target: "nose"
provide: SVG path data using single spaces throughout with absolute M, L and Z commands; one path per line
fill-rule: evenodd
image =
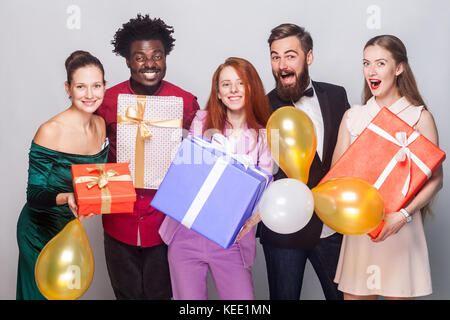
M 144 64 L 146 68 L 150 68 L 156 63 L 154 59 L 152 58 L 154 57 L 146 57 L 145 60 Z
M 86 96 L 88 98 L 92 98 L 93 96 L 93 91 L 92 87 L 89 86 L 87 89 Z
M 279 61 L 279 68 L 282 70 L 287 68 L 287 63 L 286 58 L 285 60 L 282 56 Z
M 237 83 L 232 83 L 231 87 L 231 91 L 232 93 L 236 93 L 238 91 L 238 87 Z
M 376 74 L 376 69 L 374 65 L 375 64 L 371 64 L 368 68 L 369 75 L 372 76 Z

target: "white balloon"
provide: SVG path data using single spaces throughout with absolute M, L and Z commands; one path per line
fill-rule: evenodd
M 310 189 L 302 182 L 296 179 L 286 178 L 272 182 L 263 194 L 259 203 L 259 209 L 261 218 L 264 224 L 270 229 L 275 232 L 283 234 L 287 234 L 296 232 L 302 229 L 309 221 L 313 215 L 314 207 L 314 200 Z

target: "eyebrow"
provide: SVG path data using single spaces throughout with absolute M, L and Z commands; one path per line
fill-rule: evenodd
M 373 61 L 379 61 L 384 60 L 382 61 L 387 61 L 389 60 L 382 58 L 378 58 L 380 59 L 376 59 Z M 368 61 L 370 61 L 368 59 L 364 58 L 362 59 Z
M 284 54 L 293 53 L 298 54 L 298 53 L 297 51 L 293 49 L 288 49 L 290 50 L 285 51 Z M 279 53 L 275 51 L 271 51 L 271 54 L 277 54 Z
M 153 50 L 152 53 L 159 53 L 164 54 L 164 51 L 160 49 L 155 49 L 157 50 Z M 142 55 L 146 55 L 146 53 L 142 51 L 137 51 L 133 53 L 133 55 L 142 54 Z
M 74 85 L 86 85 L 89 83 L 85 82 L 73 82 Z M 100 80 L 92 82 L 92 84 L 100 83 L 104 83 L 103 82 L 102 80 Z
M 222 79 L 224 80 L 219 80 L 220 84 L 222 82 L 228 82 L 226 81 L 230 82 L 234 80 L 228 79 Z M 235 79 L 235 80 L 239 81 L 243 81 L 239 78 Z

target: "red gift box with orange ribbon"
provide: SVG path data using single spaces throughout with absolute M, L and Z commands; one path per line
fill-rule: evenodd
M 347 176 L 361 178 L 365 180 L 378 189 L 384 201 L 385 213 L 397 212 L 410 201 L 430 177 L 434 169 L 440 165 L 445 159 L 445 152 L 438 147 L 386 108 L 382 108 L 369 125 L 352 144 L 324 177 L 319 184 L 335 178 Z M 373 239 L 382 231 L 384 222 L 369 233 Z
M 79 215 L 99 214 L 120 213 L 132 213 L 134 209 L 134 204 L 136 200 L 136 194 L 129 168 L 127 163 L 109 163 L 105 164 L 80 164 L 72 165 L 71 169 L 75 196 L 77 201 Z

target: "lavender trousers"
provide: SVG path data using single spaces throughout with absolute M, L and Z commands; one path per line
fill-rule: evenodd
M 238 244 L 233 244 L 230 248 L 225 249 L 203 236 L 181 225 L 175 234 L 173 240 L 168 247 L 168 256 L 173 296 L 174 300 L 207 300 L 208 296 L 207 283 L 207 273 L 209 268 L 220 299 L 227 300 L 254 300 L 254 292 L 250 267 L 244 267 L 243 261 Z

